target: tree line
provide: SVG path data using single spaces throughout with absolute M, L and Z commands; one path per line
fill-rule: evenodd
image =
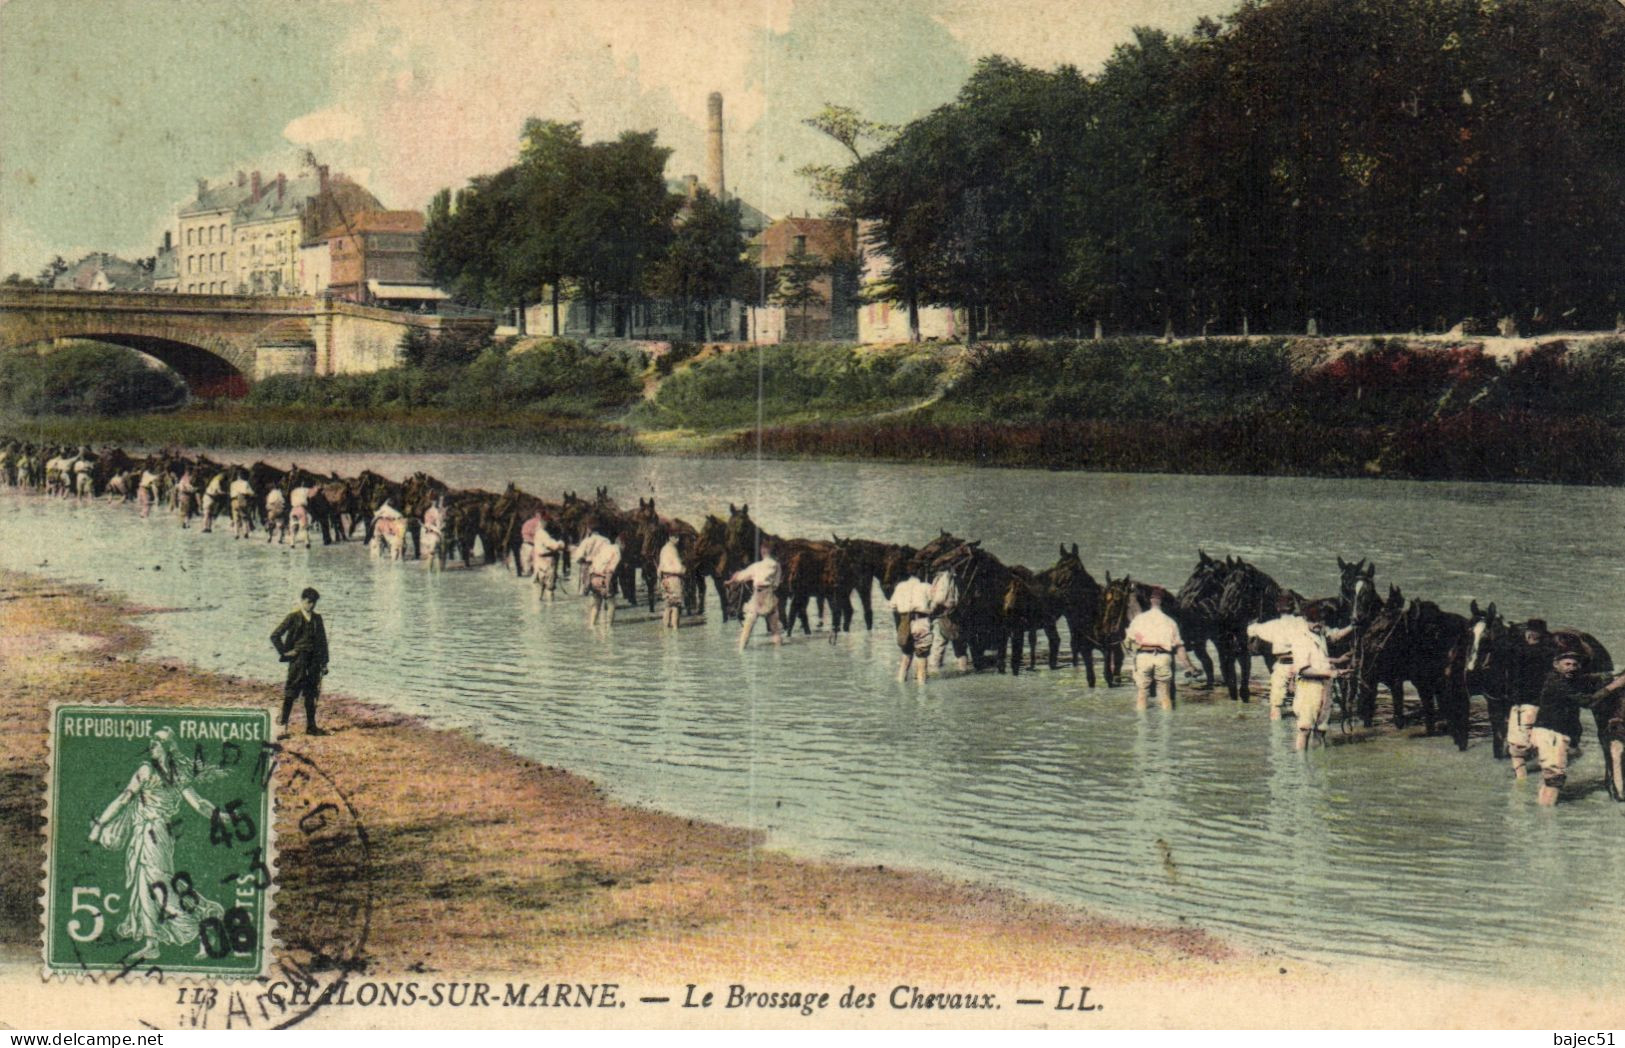
M 750 281 L 738 200 L 719 200 L 702 188 L 688 200 L 668 190 L 663 171 L 671 150 L 659 145 L 654 132 L 624 132 L 616 140 L 589 144 L 582 140 L 580 124 L 531 119 L 524 125 L 518 162 L 495 174 L 477 177 L 455 193 L 443 189 L 430 204 L 423 243 L 423 268 L 462 302 L 503 309 L 547 299 L 553 307 L 555 336 L 562 293 L 584 301 L 595 334 L 601 305 L 608 308 L 613 331 L 624 332 L 629 308 L 656 297 L 682 301 L 702 327 L 713 300 L 736 296 Z
M 1249 0 L 1221 21 L 1202 19 L 1187 36 L 1139 29 L 1093 77 L 1068 66 L 1045 72 L 999 57 L 983 60 L 954 101 L 898 129 L 869 124 L 851 110 L 832 108 L 810 122 L 847 147 L 852 160 L 842 168 L 808 169 L 825 195 L 864 227 L 892 264 L 881 294 L 906 303 L 963 307 L 1008 333 L 1086 332 L 1411 331 L 1511 316 L 1524 330 L 1613 326 L 1625 298 L 1625 8 L 1612 0 Z

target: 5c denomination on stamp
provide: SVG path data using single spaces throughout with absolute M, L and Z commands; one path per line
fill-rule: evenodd
M 260 976 L 267 966 L 273 859 L 269 712 L 255 709 L 56 705 L 52 711 L 44 944 L 44 964 L 50 973 L 181 974 L 231 978 Z

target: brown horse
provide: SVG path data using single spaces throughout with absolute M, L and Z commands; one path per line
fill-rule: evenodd
M 1093 652 L 1098 649 L 1105 655 L 1107 647 L 1096 632 L 1102 594 L 1100 584 L 1088 573 L 1079 556 L 1077 543 L 1068 551 L 1064 545 L 1059 547 L 1059 558 L 1056 564 L 1037 575 L 1044 592 L 1046 600 L 1067 623 L 1074 669 L 1082 659 L 1085 668 L 1088 686 L 1096 686 Z

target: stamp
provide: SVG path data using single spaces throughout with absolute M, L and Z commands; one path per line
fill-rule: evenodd
M 270 715 L 267 710 L 58 704 L 52 707 L 44 909 L 43 959 L 47 974 L 107 974 L 110 980 L 154 974 L 227 979 L 257 978 L 266 972 L 270 955 L 274 855 Z

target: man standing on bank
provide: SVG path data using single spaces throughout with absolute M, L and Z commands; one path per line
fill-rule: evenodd
M 329 651 L 322 617 L 314 611 L 320 594 L 313 588 L 307 587 L 301 592 L 299 605 L 283 619 L 271 636 L 271 641 L 282 661 L 289 664 L 279 725 L 286 729 L 295 699 L 303 697 L 307 735 L 327 735 L 316 724 L 316 702 L 320 692 L 321 681 L 328 671 Z

